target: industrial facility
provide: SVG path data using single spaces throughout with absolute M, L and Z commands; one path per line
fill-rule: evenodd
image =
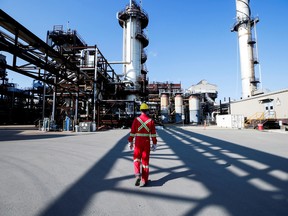
M 96 45 L 88 45 L 76 30 L 65 29 L 60 25 L 55 25 L 52 30 L 48 30 L 45 43 L 25 27 L 2 10 L 0 10 L 0 71 L 0 124 L 33 124 L 41 130 L 46 131 L 74 131 L 78 132 L 95 131 L 107 128 L 122 127 L 129 127 L 133 119 L 139 112 L 139 107 L 142 102 L 147 102 L 150 107 L 150 113 L 157 124 L 188 124 L 192 125 L 207 124 L 216 124 L 222 127 L 235 127 L 240 128 L 258 125 L 260 123 L 267 126 L 284 125 L 288 123 L 288 114 L 284 107 L 288 105 L 288 90 L 265 94 L 259 86 L 261 80 L 255 77 L 255 67 L 259 64 L 257 46 L 257 39 L 253 37 L 252 29 L 259 22 L 259 18 L 252 18 L 248 0 L 236 0 L 236 13 L 237 21 L 230 30 L 238 33 L 242 84 L 242 98 L 238 101 L 225 101 L 219 104 L 215 102 L 218 92 L 217 85 L 208 83 L 205 79 L 187 89 L 183 89 L 180 83 L 173 83 L 163 80 L 156 82 L 149 83 L 148 70 L 145 64 L 148 58 L 145 49 L 149 44 L 149 40 L 145 33 L 145 29 L 149 23 L 148 13 L 134 0 L 130 0 L 123 10 L 117 13 L 119 27 L 123 29 L 123 57 L 121 62 L 108 61 Z M 33 86 L 24 90 L 18 89 L 16 84 L 8 81 L 7 74 L 7 69 L 34 79 Z M 116 71 L 112 67 L 116 64 L 122 64 L 122 72 Z M 5 53 L 12 56 L 12 62 L 7 61 Z
M 259 21 L 259 17 L 253 18 L 251 15 L 250 0 L 236 0 L 236 22 L 230 31 L 238 33 L 239 51 L 241 73 L 242 85 L 242 95 L 241 100 L 231 102 L 229 106 L 230 110 L 229 112 L 232 116 L 228 116 L 228 123 L 222 121 L 226 126 L 239 128 L 248 127 L 256 128 L 257 127 L 271 129 L 277 129 L 284 125 L 288 125 L 288 114 L 287 110 L 288 96 L 288 89 L 274 92 L 264 92 L 261 86 L 261 80 L 255 77 L 255 73 L 256 67 L 259 66 L 258 69 L 259 76 L 261 77 L 261 72 L 259 64 L 260 64 L 258 55 L 256 31 L 256 25 Z M 219 119 L 225 119 L 225 116 L 219 116 Z M 254 35 L 252 30 L 254 27 Z

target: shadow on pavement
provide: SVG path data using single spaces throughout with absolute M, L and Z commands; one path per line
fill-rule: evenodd
M 104 191 L 111 190 L 115 189 L 116 185 L 121 181 L 128 179 L 134 178 L 134 176 L 121 176 L 118 178 L 109 179 L 105 179 L 105 177 L 113 167 L 126 146 L 127 142 L 128 135 L 119 140 L 118 142 L 109 152 L 90 169 L 76 182 L 70 187 L 58 198 L 39 215 L 44 216 L 76 216 L 81 215 L 86 206 L 95 194 Z M 125 158 L 130 153 L 123 153 Z
M 34 126 L 12 126 L 8 127 L 2 126 L 0 128 L 0 141 L 7 141 L 26 140 L 41 139 L 54 138 L 66 136 L 69 136 L 76 135 L 68 132 L 52 132 L 54 131 L 48 132 L 40 131 Z
M 231 215 L 236 216 L 251 215 L 255 216 L 288 215 L 288 179 L 287 175 L 288 171 L 288 160 L 274 155 L 248 148 L 222 140 L 188 131 L 176 127 L 174 128 L 169 128 L 165 131 L 158 131 L 158 134 L 171 149 L 184 163 L 187 171 L 181 173 L 170 169 L 170 174 L 158 180 L 158 183 L 152 181 L 152 185 L 161 185 L 176 178 L 189 178 L 201 183 L 211 192 L 207 198 L 196 200 L 191 199 L 190 202 L 197 203 L 196 207 L 192 209 L 185 215 L 197 215 L 204 211 L 208 206 L 218 206 L 223 209 Z M 187 188 L 192 193 L 194 193 L 193 189 Z
M 179 172 L 172 172 L 171 171 L 171 169 L 166 170 L 161 169 L 161 172 L 166 171 L 164 172 L 171 172 L 170 174 L 167 175 L 157 180 L 149 180 L 149 184 L 145 187 L 160 187 L 162 186 L 169 181 L 171 181 L 179 178 L 192 176 L 195 175 L 192 170 L 188 170 Z M 177 167 L 180 168 L 184 168 L 182 167 Z
M 255 216 L 288 215 L 288 191 L 287 178 L 281 179 L 274 174 L 281 173 L 288 173 L 288 160 L 283 158 L 228 142 L 224 140 L 217 139 L 181 129 L 182 128 L 167 128 L 167 130 L 159 130 L 158 134 L 164 142 L 159 147 L 156 154 L 151 155 L 151 159 L 156 158 L 161 156 L 161 148 L 170 148 L 175 156 L 184 164 L 177 167 L 168 167 L 164 169 L 153 164 L 149 164 L 155 170 L 151 175 L 155 174 L 170 173 L 155 181 L 151 181 L 148 187 L 160 187 L 168 182 L 180 178 L 185 178 L 194 182 L 199 182 L 209 191 L 209 195 L 202 198 L 196 198 L 183 196 L 179 193 L 175 194 L 159 193 L 155 190 L 141 190 L 141 196 L 143 197 L 180 202 L 184 202 L 193 206 L 185 215 L 199 215 L 204 212 L 207 208 L 216 206 L 222 209 L 230 215 L 237 216 Z M 133 178 L 133 175 L 110 179 L 105 179 L 105 177 L 115 165 L 119 157 L 126 158 L 131 156 L 123 151 L 127 142 L 127 136 L 125 136 L 105 155 L 79 179 L 41 213 L 40 216 L 50 216 L 54 215 L 61 216 L 80 216 L 94 195 L 103 191 L 112 190 L 117 193 L 134 194 L 140 193 L 132 189 L 118 188 L 116 186 L 119 181 L 126 180 Z M 163 160 L 176 160 L 166 155 Z M 187 188 L 191 195 L 196 192 L 191 188 Z M 174 189 L 177 191 L 177 184 Z

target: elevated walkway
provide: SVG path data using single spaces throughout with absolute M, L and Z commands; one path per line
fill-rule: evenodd
M 139 19 L 140 19 L 141 23 L 141 28 L 143 29 L 147 27 L 149 22 L 148 14 L 133 1 L 131 6 L 129 5 L 127 5 L 125 9 L 119 12 L 117 15 L 119 22 L 120 26 L 123 27 L 125 22 L 126 21 L 131 17 L 135 17 Z

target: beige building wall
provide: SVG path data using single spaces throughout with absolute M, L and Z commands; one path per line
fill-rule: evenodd
M 288 89 L 287 89 L 279 91 L 263 94 L 255 96 L 245 99 L 238 101 L 231 102 L 230 106 L 231 112 L 231 114 L 243 115 L 244 117 L 249 118 L 250 118 L 257 115 L 258 112 L 259 116 L 262 112 L 267 118 L 267 115 L 274 113 L 277 119 L 287 119 L 288 121 Z

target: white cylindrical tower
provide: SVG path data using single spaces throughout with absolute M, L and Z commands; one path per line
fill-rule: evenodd
M 251 29 L 255 23 L 253 19 L 250 18 L 251 12 L 249 5 L 250 0 L 236 0 L 236 15 L 237 21 L 233 27 L 231 31 L 237 31 L 238 33 L 239 50 L 240 64 L 241 71 L 242 89 L 242 98 L 246 98 L 252 96 L 254 92 L 257 88 L 257 83 L 255 77 L 254 65 L 256 61 L 255 62 L 253 51 L 254 44 L 257 42 L 252 39 Z
M 169 102 L 169 98 L 168 94 L 162 93 L 161 96 L 160 100 L 161 112 L 161 118 L 163 123 L 168 123 L 168 110 Z
M 123 54 L 124 62 L 128 62 L 124 68 L 124 73 L 126 77 L 127 80 L 132 81 L 137 87 L 137 78 L 140 76 L 141 70 L 140 60 L 141 54 L 142 45 L 140 41 L 135 39 L 135 35 L 137 34 L 139 23 L 140 21 L 135 17 L 131 16 L 129 17 L 131 18 L 127 19 L 126 28 L 124 28 L 125 34 L 125 46 L 123 49 Z
M 144 64 L 146 60 L 146 55 L 143 50 L 148 44 L 148 40 L 146 36 L 143 32 L 143 29 L 147 27 L 148 23 L 148 16 L 134 0 L 131 0 L 129 5 L 127 5 L 125 9 L 117 14 L 118 19 L 120 24 L 123 29 L 123 58 L 124 64 L 123 68 L 124 80 L 127 85 L 127 90 L 132 93 L 127 96 L 127 99 L 133 100 L 137 98 L 137 94 L 140 92 L 141 86 L 143 82 L 142 75 L 144 73 L 142 64 Z
M 175 122 L 177 123 L 182 122 L 182 114 L 184 114 L 183 111 L 183 98 L 181 94 L 177 94 L 175 97 Z
M 189 111 L 190 123 L 194 124 L 198 124 L 199 123 L 200 107 L 200 101 L 198 97 L 193 95 L 189 97 Z

